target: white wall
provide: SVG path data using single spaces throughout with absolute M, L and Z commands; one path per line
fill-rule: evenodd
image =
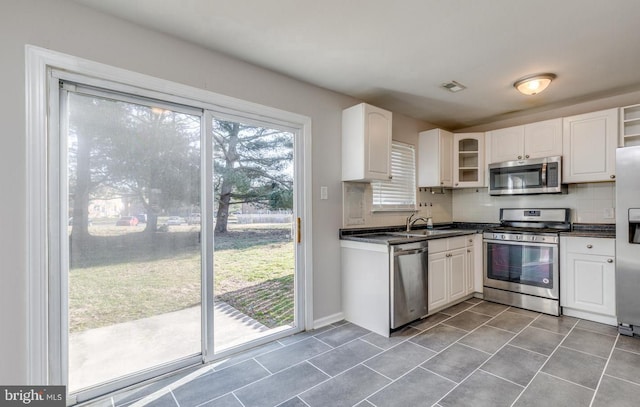
M 0 154 L 0 220 L 0 383 L 5 384 L 26 384 L 27 372 L 26 321 L 27 317 L 26 232 L 26 169 L 25 114 L 24 47 L 29 44 L 196 87 L 312 117 L 313 149 L 313 194 L 314 320 L 341 313 L 340 253 L 337 229 L 341 227 L 341 110 L 359 102 L 355 99 L 306 84 L 144 28 L 99 13 L 68 0 L 3 0 L 0 12 L 0 67 L 4 79 L 0 108 L 3 120 Z M 328 186 L 329 200 L 319 200 L 319 186 Z M 412 118 L 400 120 L 402 126 L 419 127 Z

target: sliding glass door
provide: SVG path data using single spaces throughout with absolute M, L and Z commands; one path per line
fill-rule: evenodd
M 225 119 L 217 114 L 211 118 L 210 132 L 213 146 L 214 234 L 215 279 L 214 284 L 214 334 L 216 351 L 221 351 L 279 332 L 295 328 L 295 255 L 294 168 L 294 133 L 271 126 L 250 124 L 240 119 Z
M 66 240 L 68 244 L 68 337 L 69 391 L 73 392 L 201 353 L 202 252 L 200 222 L 191 215 L 200 212 L 201 113 L 176 107 L 160 106 L 123 96 L 69 86 L 62 91 L 61 121 L 66 147 Z
M 49 333 L 50 383 L 66 384 L 73 400 L 80 402 L 187 366 L 201 364 L 304 329 L 304 272 L 301 260 L 304 247 L 300 240 L 301 176 L 302 170 L 300 129 L 275 120 L 265 122 L 264 116 L 240 115 L 187 104 L 135 94 L 64 79 L 50 88 L 49 190 L 48 210 L 49 224 Z

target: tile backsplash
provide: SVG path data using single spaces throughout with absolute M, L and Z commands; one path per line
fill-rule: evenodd
M 372 195 L 371 184 L 365 183 L 343 182 L 343 228 L 358 227 L 394 226 L 404 224 L 407 217 L 413 212 L 372 212 Z M 442 194 L 439 189 L 432 194 L 428 188 L 421 188 L 417 193 L 417 216 L 432 217 L 435 223 L 448 223 L 453 221 L 452 214 L 452 190 L 444 190 Z
M 547 207 L 572 208 L 572 223 L 601 223 L 606 224 L 615 223 L 615 182 L 610 182 L 598 183 L 574 184 L 569 185 L 567 194 L 507 196 L 489 196 L 487 188 L 470 188 L 451 190 L 444 190 L 444 194 L 433 193 L 428 189 L 419 190 L 417 195 L 419 216 L 432 216 L 434 223 L 461 222 L 477 222 L 494 223 L 499 222 L 499 209 L 509 207 Z M 402 225 L 410 212 L 371 212 L 371 188 L 369 183 L 343 183 L 343 227 L 382 226 Z
M 471 189 L 459 189 L 453 191 L 452 207 L 453 219 L 460 222 L 499 222 L 499 208 L 515 207 L 572 208 L 572 223 L 615 223 L 615 182 L 610 182 L 598 183 L 574 184 L 569 185 L 567 194 L 504 196 L 489 196 L 487 188 Z

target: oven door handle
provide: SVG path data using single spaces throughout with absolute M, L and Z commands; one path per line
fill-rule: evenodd
M 515 240 L 503 240 L 483 239 L 483 243 L 505 244 L 508 245 L 520 245 L 520 246 L 524 245 L 531 246 L 554 247 L 558 247 L 558 243 L 542 242 L 521 241 Z
M 543 163 L 542 166 L 541 174 L 542 180 L 542 185 L 546 187 L 547 185 L 547 163 Z

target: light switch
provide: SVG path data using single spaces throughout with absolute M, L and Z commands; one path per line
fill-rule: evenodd
M 328 198 L 328 187 L 326 186 L 321 186 L 320 189 L 320 199 L 323 200 L 327 200 Z

